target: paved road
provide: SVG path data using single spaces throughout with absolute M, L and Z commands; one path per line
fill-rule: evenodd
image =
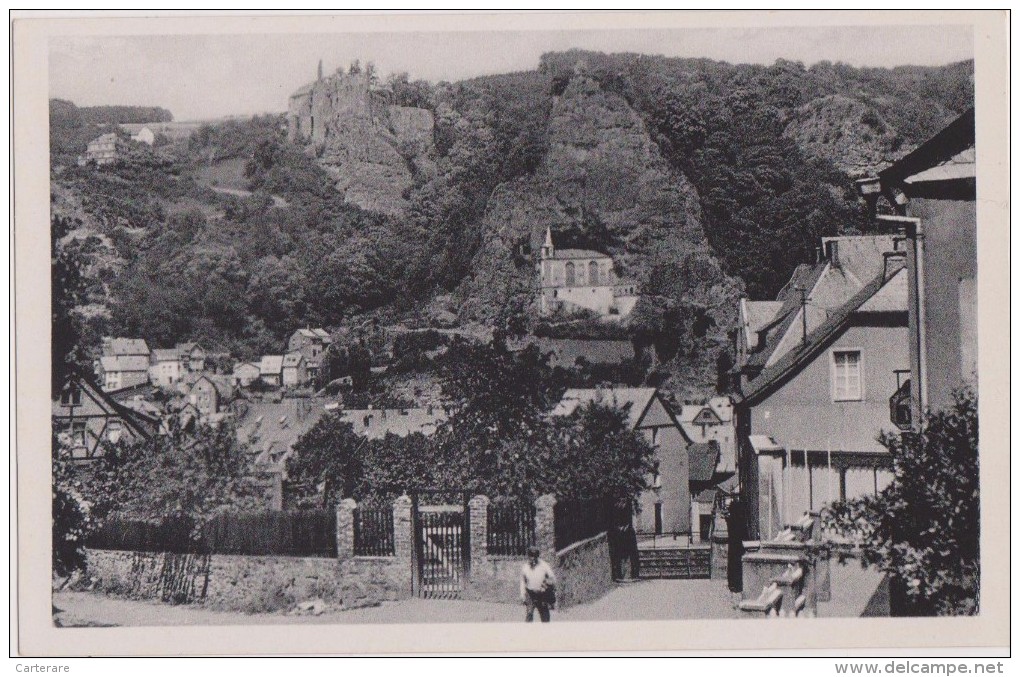
M 518 622 L 523 620 L 524 610 L 521 605 L 471 601 L 409 599 L 369 608 L 330 612 L 317 616 L 291 616 L 280 613 L 251 615 L 240 613 L 212 611 L 194 606 L 170 606 L 150 602 L 118 599 L 95 593 L 73 592 L 56 592 L 53 599 L 56 621 L 64 626 L 141 626 L 174 625 L 401 623 L 476 622 Z M 646 620 L 697 618 L 730 618 L 736 615 L 723 581 L 640 581 L 639 582 L 619 586 L 600 599 L 591 603 L 553 612 L 553 621 Z

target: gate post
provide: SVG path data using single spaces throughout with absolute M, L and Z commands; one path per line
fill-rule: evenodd
M 481 568 L 486 562 L 488 555 L 487 547 L 488 507 L 490 500 L 486 495 L 476 495 L 468 501 L 470 531 L 469 535 L 470 559 L 471 566 Z
M 539 549 L 542 555 L 552 566 L 556 566 L 556 554 L 554 512 L 557 501 L 555 495 L 547 494 L 536 499 L 535 504 L 536 511 L 535 516 L 535 544 Z
M 393 504 L 394 552 L 395 558 L 411 561 L 413 549 L 413 533 L 411 509 L 413 500 L 405 494 L 397 498 Z
M 336 534 L 337 558 L 340 562 L 353 558 L 354 554 L 354 512 L 358 504 L 351 498 L 346 498 L 339 503 L 336 510 Z

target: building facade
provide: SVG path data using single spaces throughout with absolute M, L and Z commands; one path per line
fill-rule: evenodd
M 614 269 L 613 259 L 607 255 L 596 251 L 580 249 L 556 249 L 553 244 L 551 230 L 547 229 L 545 239 L 537 266 L 540 285 L 540 309 L 543 314 L 550 314 L 561 309 L 567 311 L 582 309 L 594 312 L 606 319 L 619 319 L 629 315 L 638 299 L 636 283 L 619 280 Z
M 972 108 L 934 137 L 880 173 L 877 179 L 863 180 L 858 184 L 863 195 L 874 203 L 882 196 L 895 208 L 897 216 L 878 218 L 886 225 L 897 229 L 906 240 L 910 326 L 910 379 L 909 394 L 914 422 L 920 421 L 922 412 L 947 408 L 952 405 L 954 392 L 965 387 L 977 392 L 977 283 L 976 163 L 974 113 Z
M 667 403 L 655 388 L 608 388 L 604 389 L 569 389 L 552 412 L 552 416 L 570 416 L 582 406 L 595 403 L 626 409 L 631 429 L 640 432 L 655 449 L 655 470 L 647 479 L 646 488 L 639 496 L 634 525 L 637 533 L 658 534 L 689 534 L 691 529 L 690 459 L 688 448 L 691 444 Z
M 906 257 L 895 238 L 882 236 L 827 238 L 823 243 L 825 258 L 814 265 L 800 267 L 777 301 L 761 307 L 752 302 L 741 303 L 736 365 L 740 390 L 735 407 L 741 489 L 747 505 L 750 538 L 767 540 L 804 514 L 832 502 L 878 492 L 892 479 L 891 458 L 878 439 L 882 431 L 897 431 L 905 423 L 894 405 L 909 373 Z
M 146 439 L 155 434 L 158 422 L 117 402 L 94 383 L 83 376 L 72 375 L 51 404 L 51 418 L 54 432 L 63 447 L 70 455 L 72 459 L 86 461 L 101 457 L 104 453 L 107 445 L 129 440 Z

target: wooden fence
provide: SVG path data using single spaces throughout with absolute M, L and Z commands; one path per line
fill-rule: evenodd
M 336 557 L 336 515 L 330 511 L 265 511 L 256 513 L 234 514 L 222 514 L 213 518 L 200 529 L 196 529 L 193 522 L 185 518 L 167 518 L 160 522 L 150 522 L 111 516 L 86 541 L 91 548 L 128 551 L 248 555 L 275 555 L 305 557 Z

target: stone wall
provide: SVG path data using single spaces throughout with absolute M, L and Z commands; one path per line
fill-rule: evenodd
M 331 608 L 353 608 L 375 605 L 382 601 L 399 599 L 410 595 L 408 567 L 399 565 L 394 558 L 361 558 L 340 562 L 332 558 L 218 555 L 207 556 L 96 550 L 87 550 L 88 578 L 93 588 L 114 595 L 140 599 L 153 599 L 171 603 L 196 603 L 213 609 L 255 613 L 290 610 L 307 601 L 320 600 Z
M 613 583 L 607 534 L 603 533 L 557 551 L 555 547 L 554 514 L 556 499 L 549 494 L 536 499 L 535 530 L 535 545 L 539 548 L 540 556 L 552 565 L 558 582 L 558 606 L 565 607 L 590 601 L 603 595 L 612 587 Z M 519 603 L 521 567 L 527 557 L 523 554 L 519 556 L 489 555 L 486 548 L 488 497 L 476 495 L 469 503 L 471 530 L 471 566 L 469 582 L 465 587 L 464 596 L 470 599 L 480 599 L 504 603 Z
M 608 541 L 607 534 L 604 532 L 596 536 L 574 544 L 557 553 L 558 603 L 559 607 L 566 607 L 595 600 L 609 591 L 613 585 Z

